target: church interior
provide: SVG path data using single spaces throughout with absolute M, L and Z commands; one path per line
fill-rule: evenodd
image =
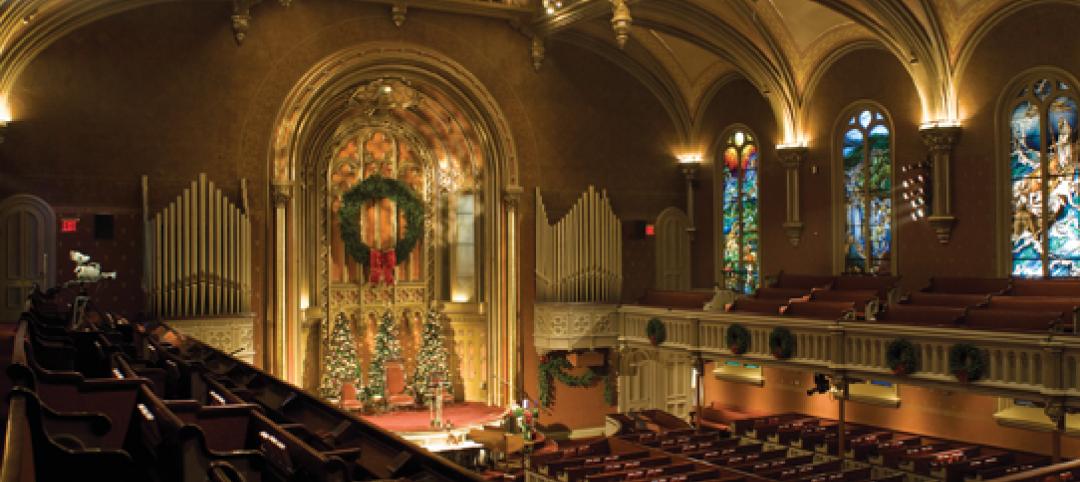
M 0 411 L 3 428 L 0 481 L 606 481 L 1062 481 L 1080 478 L 1080 50 L 1069 39 L 1080 22 L 1080 2 L 1069 0 L 6 0 L 0 8 Z

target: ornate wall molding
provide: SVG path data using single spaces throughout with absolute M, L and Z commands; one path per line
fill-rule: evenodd
M 800 175 L 799 170 L 802 163 L 806 158 L 809 149 L 804 146 L 779 146 L 777 150 L 778 158 L 786 173 L 786 217 L 783 227 L 786 236 L 793 247 L 798 246 L 804 226 L 801 220 L 800 209 Z
M 932 212 L 928 219 L 935 232 L 940 243 L 946 244 L 950 241 L 952 230 L 957 220 L 952 214 L 951 203 L 950 177 L 951 171 L 951 155 L 954 147 L 959 138 L 961 130 L 960 126 L 928 126 L 920 129 L 920 134 L 929 151 L 932 164 L 932 188 L 933 194 L 931 202 Z
M 617 311 L 619 305 L 609 304 L 575 303 L 556 303 L 535 303 L 534 308 L 534 344 L 538 353 L 542 355 L 551 351 L 564 350 L 607 348 L 615 347 L 618 336 Z
M 253 343 L 254 313 L 233 315 L 171 320 L 167 324 L 181 333 L 192 337 L 223 352 L 228 353 L 249 364 L 253 363 L 255 353 Z

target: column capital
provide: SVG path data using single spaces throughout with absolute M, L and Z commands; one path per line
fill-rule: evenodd
M 293 183 L 272 183 L 272 190 L 271 194 L 273 201 L 275 207 L 280 207 L 286 205 L 291 200 L 293 193 Z
M 503 189 L 503 200 L 507 205 L 507 207 L 516 208 L 524 191 L 522 186 L 515 184 L 505 185 Z
M 944 151 L 948 152 L 952 150 L 959 138 L 961 131 L 961 126 L 931 126 L 920 128 L 919 132 L 925 145 L 933 152 Z
M 805 146 L 777 146 L 777 152 L 780 162 L 786 169 L 797 169 L 806 158 L 809 149 Z

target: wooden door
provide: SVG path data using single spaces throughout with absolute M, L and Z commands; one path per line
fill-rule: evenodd
M 24 310 L 26 300 L 36 283 L 44 289 L 51 287 L 54 281 L 55 217 L 50 207 L 39 198 L 26 195 L 15 195 L 0 203 L 0 322 L 15 322 Z

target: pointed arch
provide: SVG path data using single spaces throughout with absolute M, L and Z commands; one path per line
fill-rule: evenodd
M 871 273 L 876 274 L 895 273 L 897 267 L 896 244 L 896 212 L 894 208 L 893 189 L 894 181 L 893 156 L 895 143 L 892 116 L 881 104 L 871 100 L 858 100 L 843 109 L 831 132 L 834 212 L 834 272 L 839 273 Z
M 715 142 L 712 151 L 716 157 L 714 161 L 714 232 L 718 234 L 714 249 L 714 274 L 716 283 L 722 287 L 741 293 L 751 293 L 759 286 L 761 261 L 759 225 L 759 197 L 760 137 L 745 124 L 737 123 L 726 128 Z
M 995 111 L 997 193 L 998 223 L 998 272 L 1003 275 L 1043 278 L 1080 277 L 1080 193 L 1080 156 L 1077 152 L 1080 109 L 1079 84 L 1076 77 L 1058 67 L 1042 66 L 1026 70 L 1013 78 L 999 96 Z

